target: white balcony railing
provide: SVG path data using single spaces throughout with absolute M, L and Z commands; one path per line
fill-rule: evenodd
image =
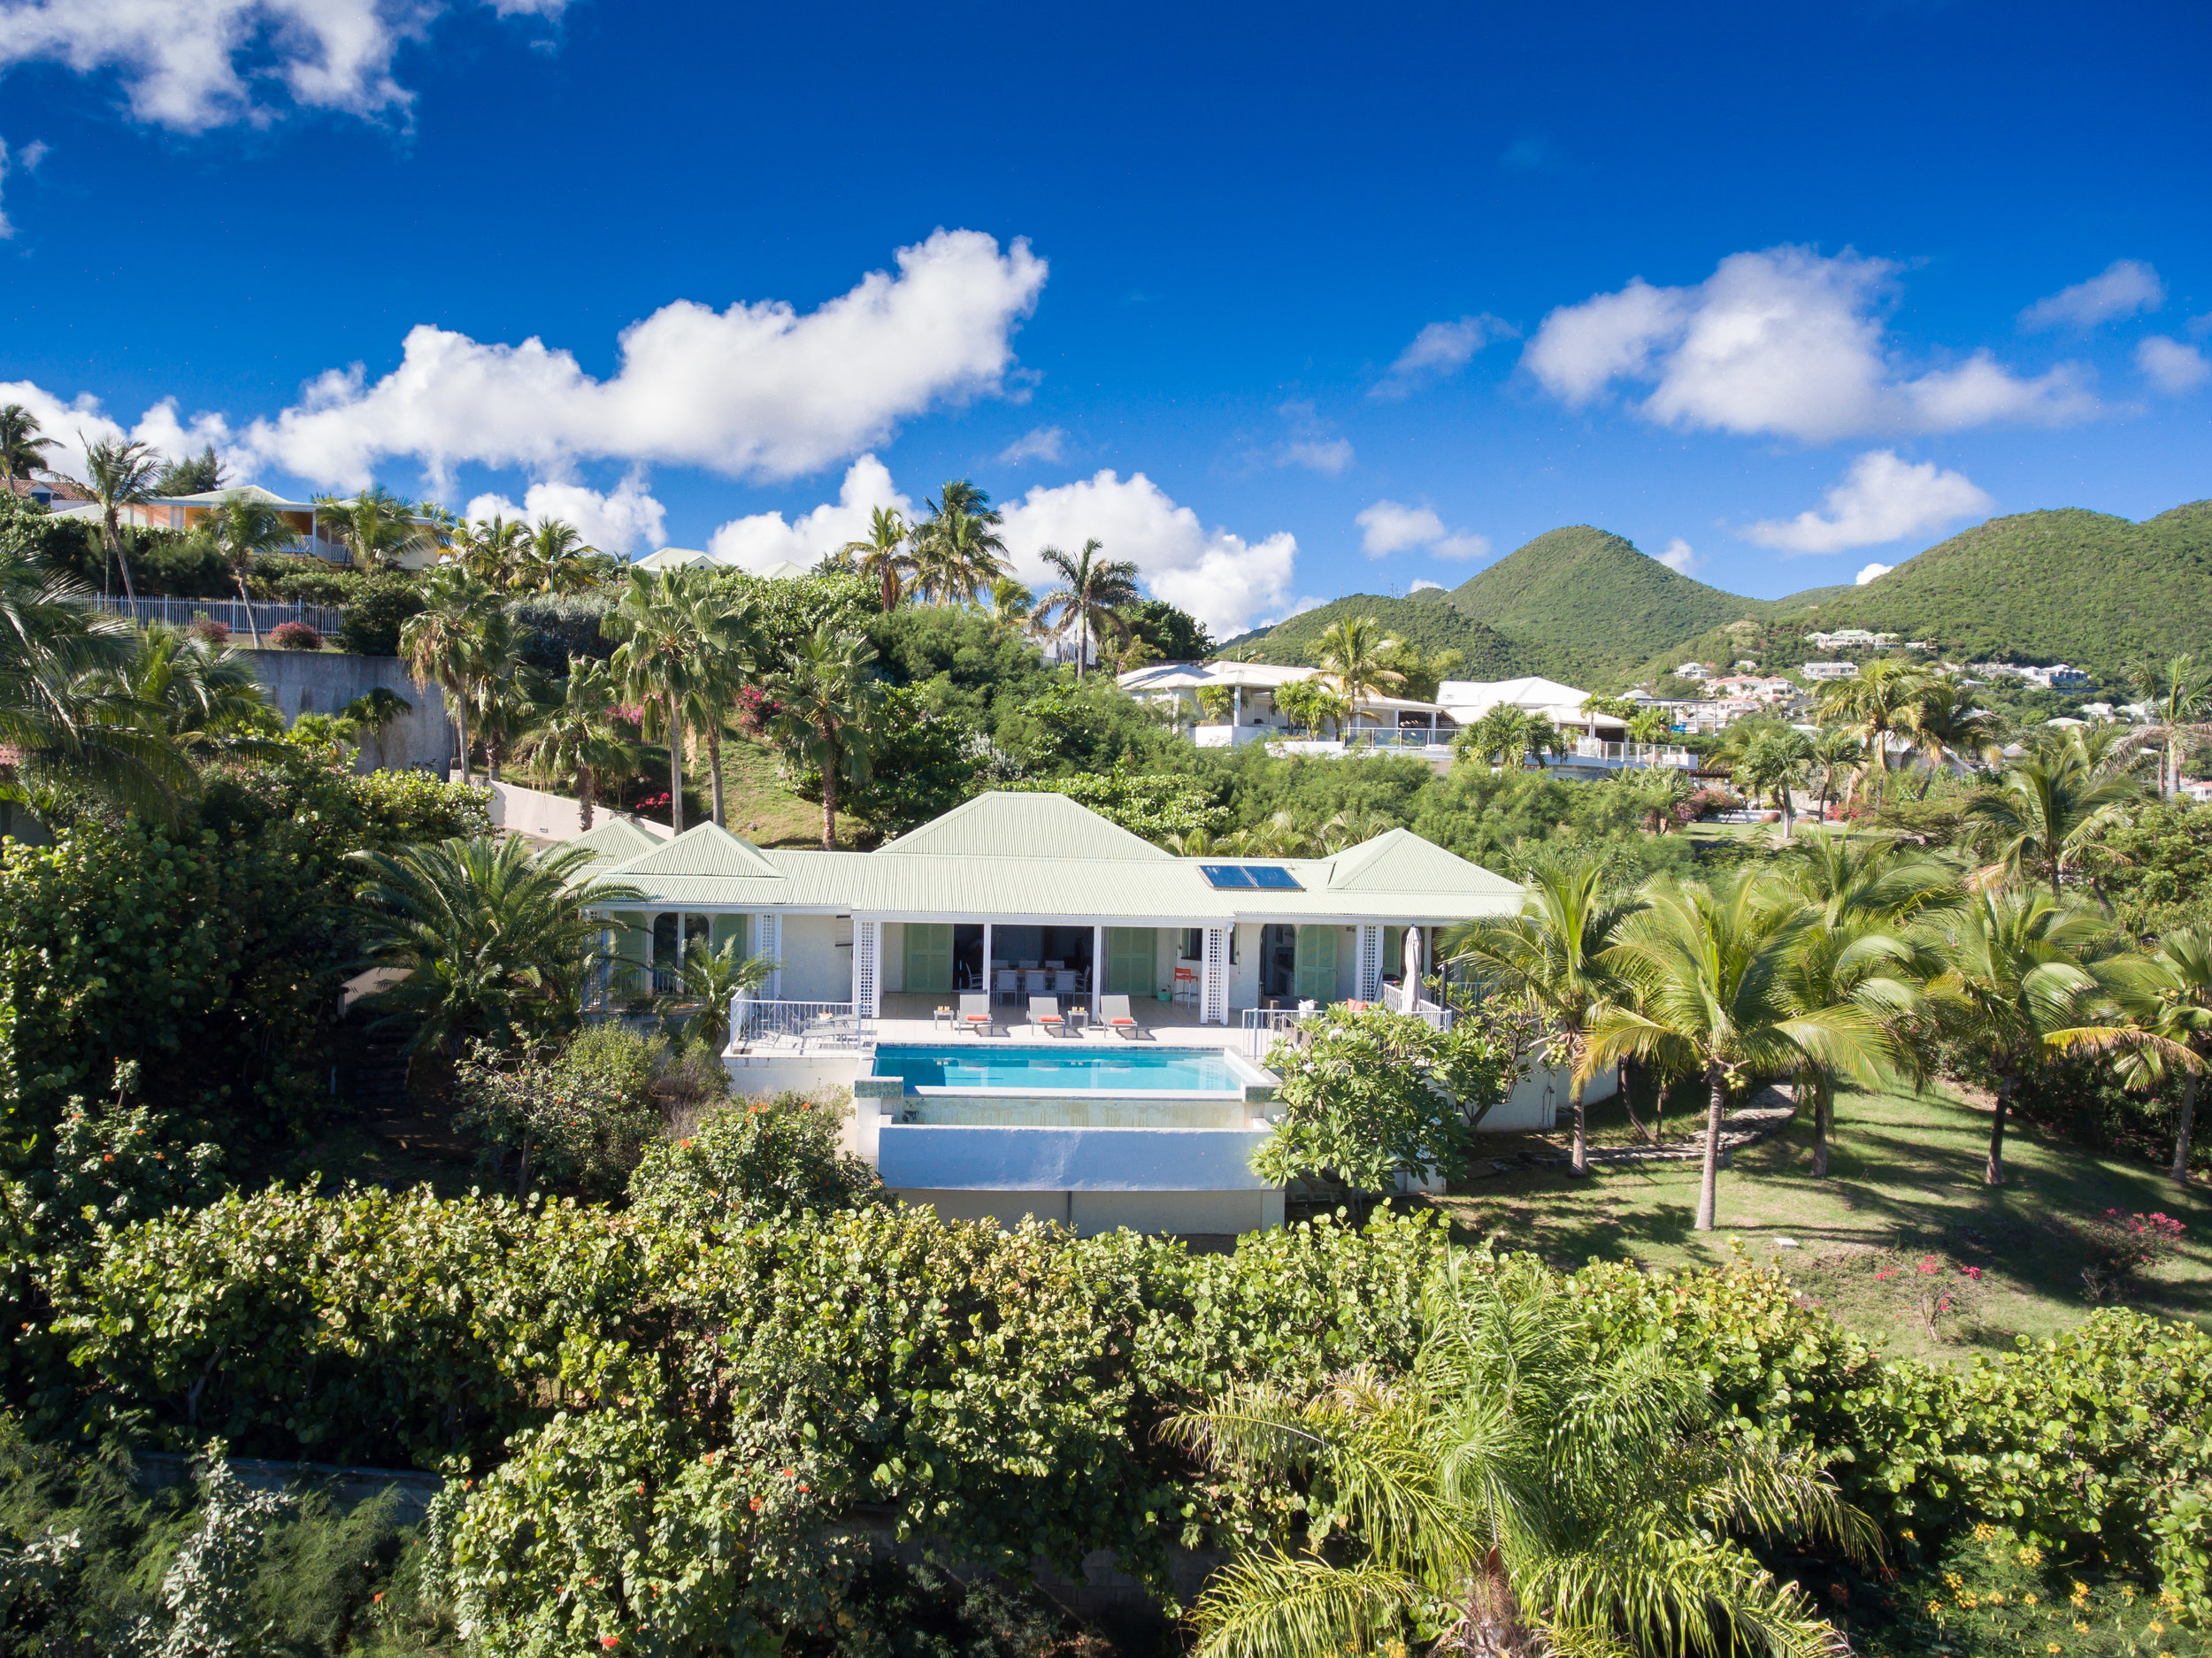
M 204 620 L 219 624 L 234 634 L 234 643 L 248 642 L 251 635 L 246 603 L 234 599 L 154 597 L 136 599 L 92 595 L 83 602 L 143 626 L 155 621 L 182 628 Z M 264 635 L 287 621 L 303 623 L 326 637 L 338 632 L 344 623 L 344 607 L 297 603 L 256 601 L 250 607 L 253 624 Z
M 1604 741 L 1588 736 L 1576 739 L 1566 754 L 1570 761 L 1594 761 L 1610 765 L 1694 769 L 1696 758 L 1688 749 L 1669 745 Z
M 799 1051 L 853 1051 L 875 1040 L 874 1019 L 857 1012 L 852 1002 L 754 1000 L 741 994 L 732 1002 L 733 1043 L 738 1048 Z

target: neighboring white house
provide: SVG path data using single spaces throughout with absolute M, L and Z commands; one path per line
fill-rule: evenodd
M 1346 727 L 1330 741 L 1294 740 L 1294 724 L 1276 706 L 1276 693 L 1286 686 L 1312 679 L 1321 672 L 1315 667 L 1218 660 L 1157 663 L 1118 675 L 1118 683 L 1132 696 L 1145 702 L 1181 703 L 1194 741 L 1199 747 L 1238 747 L 1256 741 L 1286 746 L 1289 752 L 1336 753 L 1393 748 L 1447 750 L 1458 727 L 1442 703 L 1371 693 L 1356 702 Z M 1206 710 L 1199 694 L 1209 689 L 1225 692 L 1228 706 L 1217 713 Z
M 779 965 L 758 1002 L 745 1008 L 725 1060 L 744 1092 L 834 1084 L 856 1094 L 853 1144 L 896 1194 L 956 1217 L 1038 1215 L 1091 1231 L 1118 1225 L 1183 1232 L 1233 1232 L 1280 1221 L 1283 1194 L 1249 1174 L 1248 1155 L 1268 1135 L 1271 1078 L 1255 1064 L 1302 1003 L 1386 1002 L 1444 1020 L 1407 971 L 1433 971 L 1440 927 L 1518 910 L 1522 888 L 1402 829 L 1319 859 L 1179 859 L 1059 794 L 990 792 L 870 853 L 759 848 L 710 824 L 664 842 L 618 818 L 575 841 L 601 854 L 592 876 L 639 889 L 641 899 L 606 916 L 618 968 L 588 989 L 594 1006 L 618 1007 L 652 981 L 666 985 L 689 940 L 771 956 Z M 1067 1080 L 1036 1089 L 914 1089 L 889 1062 L 933 1045 L 1069 1069 Z M 1181 1094 L 1119 1089 L 1097 1071 L 1133 1052 L 1213 1065 L 1216 1082 Z M 1560 1078 L 1540 1072 L 1491 1112 L 1489 1127 L 1549 1127 Z M 1127 996 L 1151 1040 L 1132 1043 L 1098 1025 L 1103 996 Z M 950 1020 L 963 994 L 985 998 L 1002 1023 L 990 1035 L 956 1031 Z M 1048 995 L 1079 1031 L 1054 1036 L 1028 1022 L 1029 998 Z
M 254 485 L 236 485 L 183 496 L 155 498 L 118 505 L 119 522 L 137 527 L 188 532 L 196 528 L 230 495 L 242 495 L 274 509 L 296 533 L 294 544 L 276 550 L 342 564 L 351 561 L 348 549 L 322 524 L 320 503 L 289 500 Z M 96 502 L 84 501 L 50 508 L 51 518 L 101 524 L 104 511 Z M 404 568 L 422 568 L 434 562 L 438 549 L 427 544 L 401 559 Z
M 1563 683 L 1540 677 L 1532 676 L 1493 682 L 1444 680 L 1439 687 L 1438 700 L 1461 725 L 1474 724 L 1494 708 L 1506 705 L 1529 715 L 1542 715 L 1562 731 L 1578 731 L 1594 737 L 1619 739 L 1625 736 L 1625 722 L 1617 717 L 1585 709 L 1590 694 Z
M 1808 662 L 1802 664 L 1799 671 L 1807 680 L 1817 683 L 1858 677 L 1859 668 L 1854 662 L 1839 661 Z
M 657 572 L 698 567 L 746 569 L 749 573 L 764 580 L 782 580 L 803 577 L 812 573 L 810 568 L 787 559 L 754 571 L 733 557 L 703 550 L 669 547 L 634 560 L 632 568 Z

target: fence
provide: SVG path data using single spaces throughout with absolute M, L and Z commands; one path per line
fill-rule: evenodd
M 252 626 L 248 625 L 249 605 L 241 600 L 163 597 L 132 600 L 92 595 L 85 602 L 142 626 L 155 621 L 182 628 L 201 621 L 214 621 L 249 641 L 256 626 L 264 636 L 283 622 L 303 623 L 326 637 L 336 633 L 344 623 L 344 607 L 288 602 L 254 602 L 250 607 Z
M 1594 760 L 1628 766 L 1660 766 L 1687 769 L 1695 765 L 1695 756 L 1685 748 L 1670 745 L 1611 741 L 1586 737 L 1576 740 L 1565 757 L 1576 760 Z
M 1310 1004 L 1301 1008 L 1254 1008 L 1242 1010 L 1241 1018 L 1245 1050 L 1248 1057 L 1259 1060 L 1274 1043 L 1296 1028 L 1300 1020 L 1311 1015 L 1317 1009 Z
M 774 1001 L 752 1000 L 741 994 L 732 1001 L 732 1028 L 734 1045 L 809 1050 L 855 1049 L 874 1040 L 874 1020 L 856 1011 L 852 1002 Z

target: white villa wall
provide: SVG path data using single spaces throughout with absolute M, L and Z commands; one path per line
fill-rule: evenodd
M 1230 1006 L 1233 1010 L 1259 1006 L 1259 971 L 1261 925 L 1255 924 L 1239 924 L 1235 928 L 1237 960 L 1231 969 Z
M 851 921 L 828 916 L 787 914 L 782 917 L 780 996 L 787 1001 L 850 1001 L 852 993 Z
M 1570 1078 L 1566 1069 L 1536 1065 L 1518 1081 L 1509 1095 L 1484 1117 L 1480 1132 L 1511 1132 L 1549 1131 L 1558 1126 L 1569 1106 Z M 1584 1091 L 1586 1106 L 1613 1096 L 1617 1090 L 1617 1071 L 1594 1077 Z
M 1281 1191 L 1079 1193 L 902 1190 L 891 1194 L 901 1201 L 930 1206 L 947 1220 L 990 1221 L 1010 1230 L 1028 1217 L 1064 1224 L 1086 1237 L 1125 1228 L 1146 1233 L 1232 1234 L 1282 1225 L 1285 1199 Z

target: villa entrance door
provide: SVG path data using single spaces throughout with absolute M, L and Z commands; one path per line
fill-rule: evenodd
M 1259 967 L 1260 993 L 1263 997 L 1279 1000 L 1291 998 L 1296 994 L 1297 928 L 1289 925 L 1266 924 L 1261 928 Z
M 1337 957 L 1338 929 L 1328 925 L 1305 925 L 1296 929 L 1296 994 L 1299 999 L 1325 1005 L 1335 999 L 1337 986 Z

